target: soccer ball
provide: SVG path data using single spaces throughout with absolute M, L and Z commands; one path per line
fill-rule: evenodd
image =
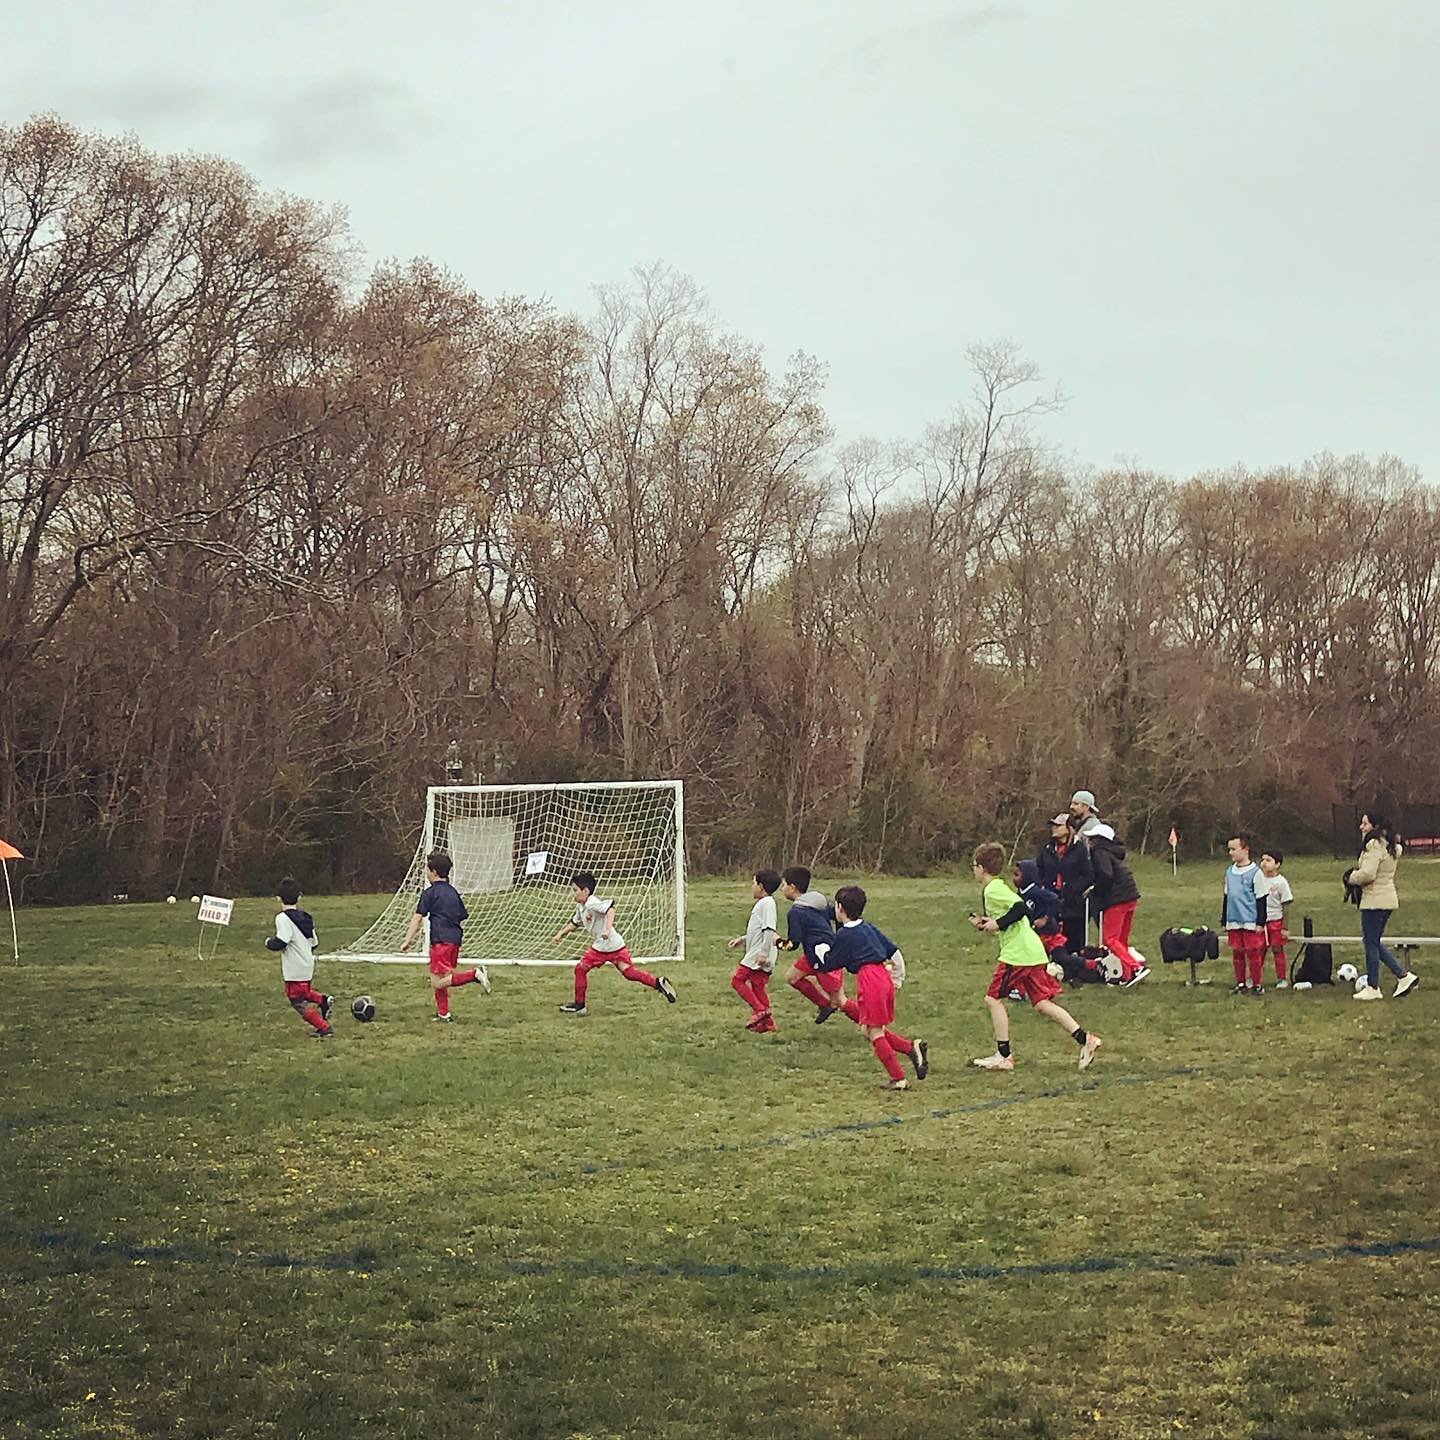
M 177 896 L 171 895 L 167 897 L 166 903 L 170 905 L 175 905 L 177 902 Z
M 1358 969 L 1354 964 L 1347 962 L 1339 966 L 1336 974 L 1338 980 L 1348 983 L 1355 983 L 1359 977 Z
M 352 1001 L 351 1008 L 352 1014 L 357 1021 L 367 1023 L 373 1020 L 376 1014 L 376 1006 L 373 998 L 367 995 L 357 996 Z
M 1366 987 L 1368 980 L 1366 975 L 1362 973 L 1358 975 L 1354 982 L 1354 988 L 1357 992 Z

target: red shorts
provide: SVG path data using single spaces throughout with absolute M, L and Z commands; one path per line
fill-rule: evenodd
M 895 990 L 892 976 L 885 965 L 872 963 L 861 966 L 857 974 L 858 1023 L 862 1026 L 878 1027 L 893 1024 L 895 1017 Z M 841 972 L 831 972 L 839 977 Z
M 581 958 L 579 964 L 584 970 L 589 971 L 607 964 L 614 964 L 623 971 L 633 963 L 627 946 L 615 951 L 602 952 L 592 948 L 588 949 Z
M 1033 1006 L 1047 1000 L 1052 1000 L 1062 992 L 1063 986 L 1048 973 L 1046 965 L 1010 966 L 1002 963 L 997 966 L 987 993 L 988 998 L 1005 1000 L 1013 990 Z
M 822 990 L 831 995 L 838 994 L 844 987 L 844 971 L 817 971 L 802 951 L 795 960 L 794 967 L 804 976 L 813 977 L 820 986 Z
M 433 977 L 445 977 L 458 967 L 461 945 L 454 942 L 435 942 L 430 945 L 429 954 L 429 970 Z
M 1283 949 L 1288 941 L 1285 921 L 1281 919 L 1266 922 L 1264 934 L 1264 944 L 1272 949 L 1279 950 Z
M 287 999 L 294 1000 L 298 999 L 309 1000 L 312 994 L 312 981 L 303 980 L 301 981 L 285 981 L 284 986 Z
M 1248 955 L 1251 951 L 1264 950 L 1266 942 L 1265 931 L 1232 928 L 1227 931 L 1227 941 L 1233 952 Z

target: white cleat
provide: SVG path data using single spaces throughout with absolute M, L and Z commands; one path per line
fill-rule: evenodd
M 1377 1001 L 1384 999 L 1383 992 L 1378 988 L 1365 984 L 1356 990 L 1353 996 L 1353 1000 L 1362 1002 Z
M 486 967 L 482 966 L 475 966 L 476 981 L 483 993 L 488 994 L 492 993 L 492 985 Z
M 1081 1049 L 1078 1066 L 1079 1070 L 1083 1072 L 1092 1064 L 1098 1051 L 1102 1044 L 1101 1038 L 1093 1034 L 1088 1034 L 1085 1042 Z
M 998 1051 L 988 1056 L 976 1059 L 972 1062 L 974 1066 L 985 1070 L 1002 1071 L 1014 1071 L 1014 1061 L 1013 1056 L 1002 1056 Z

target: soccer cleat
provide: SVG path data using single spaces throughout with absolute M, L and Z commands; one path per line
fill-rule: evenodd
M 492 986 L 489 978 L 487 969 L 483 966 L 476 965 L 475 972 L 476 981 L 483 993 L 488 994 L 492 993 Z
M 1091 1065 L 1102 1042 L 1100 1038 L 1090 1033 L 1081 1049 L 1078 1066 L 1079 1070 L 1083 1072 Z
M 1257 985 L 1252 988 L 1251 992 L 1252 996 L 1259 998 L 1264 996 L 1265 992 L 1263 985 Z
M 558 1007 L 561 1013 L 576 1016 L 584 1016 L 588 1013 L 585 1004 L 571 1001 L 561 1005 Z
M 322 1018 L 328 1022 L 331 1015 L 335 1000 L 334 995 L 325 995 L 322 1002 L 319 1007 Z
M 1393 998 L 1401 998 L 1411 992 L 1420 982 L 1420 978 L 1416 972 L 1411 971 L 1401 978 L 1397 984 L 1393 993 Z
M 909 1086 L 909 1081 L 902 1077 L 897 1079 L 890 1079 L 886 1084 L 884 1088 L 893 1091 L 901 1091 L 908 1090 Z
M 1284 978 L 1279 978 L 1275 983 L 1274 989 L 1279 990 L 1290 989 L 1290 982 Z
M 929 1067 L 927 1042 L 922 1039 L 916 1038 L 913 1042 L 913 1051 L 911 1057 L 917 1080 L 923 1080 L 927 1077 Z
M 1232 986 L 1231 994 L 1245 994 L 1249 987 L 1247 983 L 1242 982 Z
M 829 1004 L 821 1008 L 817 1012 L 814 1023 L 818 1025 L 823 1024 L 836 1014 L 841 1013 L 843 1006 L 843 1004 Z
M 432 1021 L 435 1023 L 449 1024 L 453 1023 L 453 1016 L 449 1014 L 437 1014 L 432 1017 Z
M 1383 993 L 1378 987 L 1374 987 L 1364 984 L 1354 992 L 1353 999 L 1357 1001 L 1378 1001 L 1384 998 Z
M 674 987 L 670 980 L 664 976 L 658 976 L 655 988 L 664 996 L 668 1003 L 673 1004 L 677 1002 L 678 997 Z
M 334 1034 L 333 1029 L 317 1030 L 312 1028 L 309 1033 L 311 1038 L 322 1040 L 326 1039 L 333 1038 Z
M 1014 1061 L 1013 1056 L 1001 1056 L 998 1051 L 991 1055 L 976 1059 L 972 1062 L 974 1066 L 986 1070 L 995 1070 L 1014 1071 Z
M 767 1011 L 754 1012 L 744 1027 L 755 1032 L 763 1031 L 767 1021 L 771 1019 L 771 1012 Z
M 756 1027 L 756 1033 L 763 1034 L 774 1033 L 778 1031 L 778 1026 L 772 1014 L 767 1014 L 762 1024 Z
M 1122 988 L 1132 988 L 1140 983 L 1148 977 L 1151 973 L 1148 966 L 1142 966 L 1137 972 L 1127 980 L 1122 982 Z

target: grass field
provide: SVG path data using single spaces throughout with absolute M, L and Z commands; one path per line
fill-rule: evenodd
M 1432 1437 L 1440 1433 L 1440 1167 L 1436 1161 L 1440 975 L 1403 1002 L 1356 1006 L 1346 988 L 1245 999 L 1228 995 L 1228 960 L 1207 966 L 1216 983 L 1193 991 L 1158 963 L 1158 931 L 1215 915 L 1220 865 L 1143 869 L 1138 938 L 1158 973 L 1133 993 L 1086 987 L 1067 1002 L 1106 1043 L 1092 1071 L 1077 1074 L 1075 1047 L 1051 1024 L 1014 1014 L 1015 1074 L 975 1072 L 968 1061 L 992 1048 L 982 999 L 996 944 L 963 925 L 975 888 L 969 879 L 870 880 L 871 916 L 903 946 L 910 966 L 898 1027 L 932 1042 L 932 1078 L 907 1094 L 887 1093 L 869 1048 L 843 1018 L 817 1029 L 808 1005 L 779 984 L 779 1035 L 747 1035 L 722 940 L 744 928 L 749 888 L 740 880 L 694 884 L 678 1006 L 602 971 L 585 1020 L 561 1017 L 565 971 L 498 972 L 494 996 L 455 992 L 456 1026 L 433 1026 L 423 970 L 320 963 L 322 987 L 377 997 L 380 1019 L 316 1044 L 282 998 L 276 961 L 258 945 L 274 906 L 246 900 L 212 963 L 196 968 L 193 910 L 155 905 L 21 913 L 24 963 L 0 970 L 0 1436 L 763 1437 Z M 1406 861 L 1396 933 L 1440 933 L 1440 864 Z M 1287 866 L 1301 911 L 1357 934 L 1328 860 Z M 328 945 L 359 931 L 377 900 L 311 900 Z

